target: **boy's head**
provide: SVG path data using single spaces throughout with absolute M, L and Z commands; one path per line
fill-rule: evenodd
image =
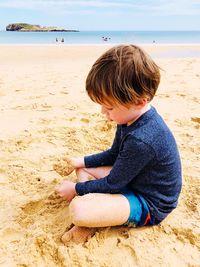
M 146 99 L 150 102 L 153 98 L 160 82 L 160 73 L 159 68 L 151 58 L 150 56 L 145 53 L 142 49 L 134 45 L 120 45 L 110 49 L 101 56 L 93 65 L 86 79 L 86 89 L 91 99 L 100 104 L 106 104 L 117 103 L 126 106 L 134 104 L 135 105 L 140 104 L 141 99 Z

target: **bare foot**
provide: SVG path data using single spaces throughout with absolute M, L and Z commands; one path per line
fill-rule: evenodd
M 96 229 L 95 228 L 91 228 L 83 227 L 73 226 L 72 228 L 63 235 L 61 239 L 64 244 L 66 245 L 71 241 L 77 244 L 86 242 L 96 231 Z

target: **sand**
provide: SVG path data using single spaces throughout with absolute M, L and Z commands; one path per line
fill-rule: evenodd
M 54 191 L 55 186 L 66 178 L 66 173 L 57 163 L 64 164 L 61 157 L 68 156 L 77 157 L 104 150 L 111 145 L 116 124 L 107 121 L 99 112 L 101 108 L 90 101 L 85 92 L 84 85 L 86 76 L 93 62 L 108 47 L 104 46 L 2 46 L 0 48 L 0 124 L 1 128 L 0 135 L 1 150 L 0 155 L 0 185 L 1 189 L 0 200 L 0 266 L 36 267 L 51 266 L 65 267 L 72 266 L 96 267 L 161 266 L 200 266 L 200 183 L 199 172 L 200 150 L 200 58 L 178 58 L 162 57 L 166 51 L 170 52 L 173 46 L 147 46 L 146 50 L 150 53 L 157 53 L 156 62 L 163 68 L 161 84 L 156 96 L 152 103 L 164 118 L 176 137 L 177 143 L 180 150 L 183 167 L 183 188 L 178 207 L 159 226 L 138 228 L 130 228 L 120 227 L 99 229 L 91 239 L 84 244 L 64 246 L 60 241 L 61 234 L 70 227 L 71 223 L 66 202 L 57 196 Z M 186 51 L 195 49 L 200 50 L 200 46 L 183 46 L 179 48 Z M 77 181 L 73 171 L 67 178 L 73 181 Z M 59 174 L 55 173 L 55 165 Z

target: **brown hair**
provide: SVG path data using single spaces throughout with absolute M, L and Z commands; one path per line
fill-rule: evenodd
M 120 45 L 110 49 L 99 58 L 97 60 L 92 67 L 86 79 L 86 90 L 90 98 L 95 102 L 102 104 L 115 102 L 124 105 L 140 103 L 140 98 L 147 98 L 149 101 L 153 99 L 160 81 L 160 73 L 159 68 L 149 55 L 147 55 L 140 47 L 133 45 Z

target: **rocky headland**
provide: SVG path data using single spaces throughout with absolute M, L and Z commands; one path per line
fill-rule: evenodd
M 14 24 L 10 24 L 6 27 L 6 31 L 11 31 L 28 32 L 78 32 L 78 30 L 71 30 L 55 27 L 49 27 L 37 25 L 33 25 L 24 23 L 12 23 Z

